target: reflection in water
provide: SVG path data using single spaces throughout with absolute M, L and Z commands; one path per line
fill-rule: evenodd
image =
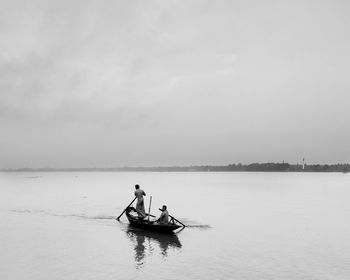
M 151 256 L 156 249 L 154 247 L 158 244 L 160 251 L 160 255 L 164 258 L 168 257 L 168 252 L 169 248 L 176 249 L 180 249 L 182 246 L 177 235 L 175 234 L 164 234 L 136 229 L 129 226 L 126 232 L 128 237 L 136 244 L 134 248 L 135 252 L 135 257 L 136 267 L 139 268 L 144 264 L 145 258 Z

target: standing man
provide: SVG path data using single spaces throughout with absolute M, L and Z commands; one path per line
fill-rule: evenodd
M 138 184 L 136 184 L 135 187 L 135 195 L 137 199 L 136 208 L 136 212 L 137 212 L 139 217 L 144 218 L 146 217 L 145 211 L 144 202 L 143 196 L 146 196 L 146 193 L 141 189 L 140 188 Z

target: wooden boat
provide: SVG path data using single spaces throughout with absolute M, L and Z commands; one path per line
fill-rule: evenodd
M 136 210 L 132 207 L 128 207 L 125 212 L 130 224 L 134 227 L 155 232 L 166 233 L 171 233 L 176 230 L 183 226 L 179 225 L 174 218 L 171 217 L 170 223 L 166 224 L 160 224 L 154 221 L 151 221 L 146 218 L 144 219 L 140 219 L 137 215 Z

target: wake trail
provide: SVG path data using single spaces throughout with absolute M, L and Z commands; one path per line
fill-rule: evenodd
M 209 225 L 200 225 L 192 224 L 194 225 L 188 224 L 190 225 L 186 224 L 187 229 L 188 228 L 192 228 L 205 229 L 209 229 L 212 227 Z
M 7 211 L 20 214 L 32 214 L 43 215 L 59 217 L 69 218 L 69 217 L 82 219 L 93 220 L 113 220 L 117 217 L 109 215 L 94 215 L 78 214 L 74 214 L 56 213 L 43 210 L 37 210 L 19 209 L 10 209 Z

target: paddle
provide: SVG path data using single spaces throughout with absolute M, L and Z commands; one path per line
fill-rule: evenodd
M 186 225 L 181 222 L 174 217 L 170 215 L 169 216 L 180 224 L 184 227 L 186 227 Z
M 176 221 L 184 227 L 186 227 L 186 225 L 181 222 L 171 215 L 169 214 L 167 215 Z M 163 210 L 159 208 L 160 212 L 161 211 Z
M 123 212 L 115 219 L 119 221 L 120 217 L 124 214 L 126 210 L 136 199 L 136 196 L 131 202 L 123 211 Z
M 150 196 L 149 210 L 148 213 L 148 222 L 150 219 L 150 213 L 152 198 L 152 196 Z

